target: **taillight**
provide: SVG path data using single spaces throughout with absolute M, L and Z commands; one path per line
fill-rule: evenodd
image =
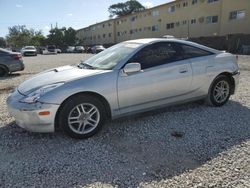
M 22 60 L 22 55 L 20 54 L 12 54 L 11 56 L 16 60 Z

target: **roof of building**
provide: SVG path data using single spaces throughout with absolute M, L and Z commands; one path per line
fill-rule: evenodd
M 79 29 L 76 31 L 79 31 L 89 27 L 101 24 L 109 21 L 113 21 L 126 17 L 131 16 L 131 15 L 145 12 L 158 8 L 163 6 L 168 5 L 182 1 L 184 0 L 173 0 L 170 2 L 166 3 L 153 7 L 137 12 L 124 16 L 118 17 L 111 19 L 110 19 L 96 23 L 88 26 L 84 28 Z

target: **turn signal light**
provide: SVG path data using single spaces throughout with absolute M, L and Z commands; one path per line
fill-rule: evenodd
M 50 115 L 50 111 L 42 111 L 38 113 L 38 115 L 43 116 L 45 116 Z

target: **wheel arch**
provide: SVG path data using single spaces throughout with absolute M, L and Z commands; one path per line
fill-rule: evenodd
M 5 68 L 9 73 L 9 69 L 7 65 L 1 64 L 0 63 L 0 67 L 1 67 Z
M 111 116 L 111 108 L 109 103 L 106 98 L 98 93 L 89 91 L 84 91 L 86 92 L 82 92 L 76 93 L 70 96 L 63 101 L 60 106 L 56 113 L 55 120 L 55 129 L 57 130 L 59 127 L 58 120 L 59 122 L 59 115 L 61 110 L 63 106 L 66 102 L 68 100 L 73 97 L 79 96 L 81 95 L 90 96 L 94 97 L 98 99 L 102 102 L 104 107 L 105 107 L 105 111 L 108 119 L 109 118 L 110 120 Z
M 7 74 L 11 72 L 10 71 L 7 65 L 1 64 L 0 65 L 0 69 L 1 67 L 4 68 L 7 72 Z

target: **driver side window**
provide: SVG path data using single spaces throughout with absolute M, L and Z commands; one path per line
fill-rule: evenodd
M 161 65 L 169 63 L 180 60 L 180 57 L 178 49 L 174 43 L 160 42 L 161 43 L 156 43 L 145 47 L 138 52 L 130 59 L 128 63 L 135 62 L 137 62 L 141 64 L 142 69 L 145 69 Z

